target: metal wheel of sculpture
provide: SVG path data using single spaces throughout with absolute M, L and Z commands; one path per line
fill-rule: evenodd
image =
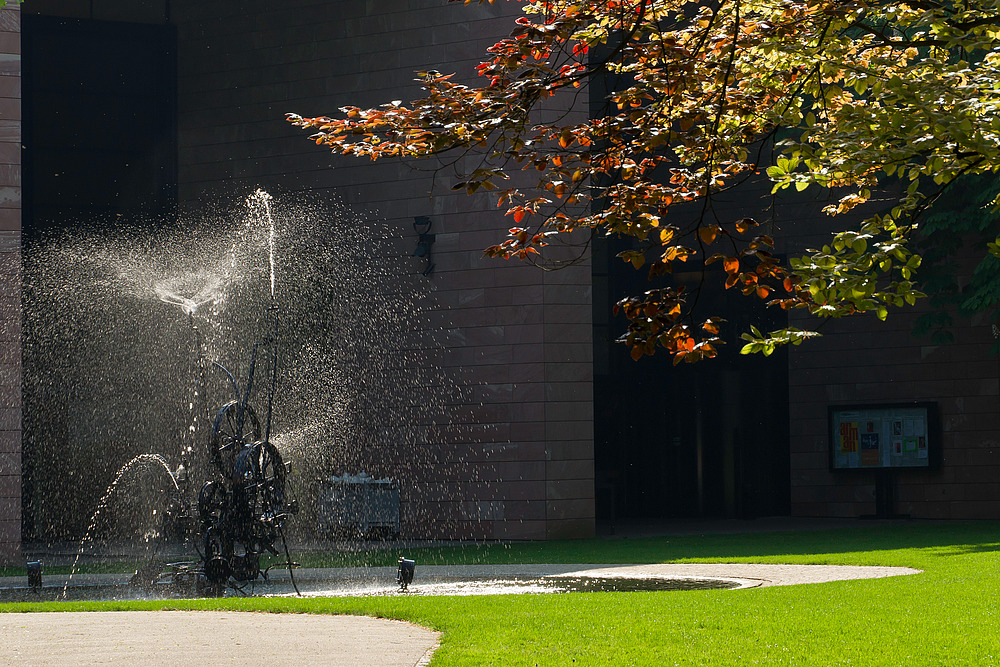
M 213 527 L 220 528 L 228 510 L 229 504 L 228 494 L 225 486 L 216 481 L 210 481 L 204 485 L 199 493 L 198 502 L 198 511 L 203 530 Z
M 232 542 L 221 528 L 215 527 L 209 527 L 204 534 L 204 573 L 213 593 L 218 594 L 223 591 L 228 580 L 232 573 L 230 562 L 233 548 Z
M 285 469 L 279 451 L 270 442 L 258 442 L 240 452 L 234 467 L 233 480 L 233 494 L 237 501 L 238 525 L 244 526 L 245 530 L 240 536 L 249 547 L 274 552 L 274 543 L 277 538 L 285 512 Z
M 250 405 L 246 405 L 243 412 L 241 425 L 240 403 L 235 400 L 224 405 L 217 414 L 213 422 L 210 452 L 213 463 L 225 479 L 231 478 L 235 462 L 243 447 L 261 439 L 261 425 L 256 413 Z
M 282 531 L 285 518 L 296 510 L 286 501 L 286 470 L 280 454 L 272 443 L 259 441 L 242 447 L 234 458 L 231 475 L 226 479 L 207 482 L 199 493 L 198 510 L 204 537 L 203 545 L 204 577 L 211 593 L 220 595 L 229 584 L 238 589 L 238 582 L 251 582 L 261 576 L 260 557 L 265 551 L 277 555 L 277 541 L 284 538 Z
M 256 470 L 259 498 L 261 505 L 261 511 L 268 521 L 273 522 L 281 519 L 285 504 L 285 492 L 286 470 L 280 454 L 276 447 L 269 442 L 256 443 L 252 449 L 254 463 Z

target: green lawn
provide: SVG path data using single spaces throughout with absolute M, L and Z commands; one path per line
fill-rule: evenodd
M 650 562 L 705 561 L 900 565 L 923 569 L 923 575 L 734 591 L 523 595 L 487 597 L 403 597 L 323 599 L 259 598 L 149 602 L 68 603 L 0 605 L 0 611 L 41 611 L 95 609 L 226 609 L 288 612 L 365 614 L 409 620 L 443 631 L 443 639 L 432 665 L 675 665 L 1000 665 L 1000 586 L 997 582 L 1000 523 L 873 525 L 835 531 L 694 536 L 647 539 L 605 539 L 570 542 L 479 546 L 406 552 L 420 563 L 477 562 Z M 383 553 L 375 562 L 392 562 L 398 553 Z M 322 564 L 318 556 L 305 559 L 307 565 Z

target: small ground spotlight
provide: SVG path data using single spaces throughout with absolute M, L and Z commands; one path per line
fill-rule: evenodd
M 27 576 L 28 586 L 34 590 L 38 590 L 42 588 L 42 565 L 41 561 L 32 561 L 27 563 Z
M 400 586 L 402 590 L 406 590 L 408 586 L 413 580 L 415 569 L 415 561 L 401 557 L 398 559 L 397 582 Z

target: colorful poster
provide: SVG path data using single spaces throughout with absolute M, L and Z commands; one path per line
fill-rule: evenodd
M 858 422 L 842 422 L 840 425 L 840 453 L 845 454 L 856 453 L 858 450 L 858 443 L 859 439 L 858 426 Z
M 880 464 L 879 457 L 879 434 L 872 432 L 860 434 L 860 454 L 859 463 L 863 466 L 877 466 Z

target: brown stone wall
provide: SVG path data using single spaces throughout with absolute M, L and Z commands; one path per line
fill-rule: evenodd
M 0 564 L 19 562 L 21 557 L 21 322 L 20 314 L 21 272 L 20 249 L 21 242 L 20 121 L 21 100 L 20 85 L 20 13 L 16 3 L 10 3 L 6 9 L 0 9 Z
M 895 473 L 895 513 L 920 518 L 1000 518 L 1000 390 L 1000 360 L 988 352 L 994 341 L 989 321 L 981 318 L 965 321 L 956 318 L 955 343 L 942 346 L 931 345 L 928 338 L 913 337 L 915 319 L 930 306 L 919 300 L 916 307 L 893 310 L 882 323 L 873 314 L 823 322 L 792 312 L 789 325 L 819 331 L 823 337 L 789 348 L 789 437 L 791 513 L 798 516 L 851 517 L 876 514 L 875 474 L 869 471 L 831 471 L 828 426 L 829 406 L 923 402 L 937 402 L 942 428 L 942 462 L 940 470 L 901 470 Z M 743 188 L 725 207 L 715 206 L 734 219 L 756 209 L 755 216 L 782 245 L 776 251 L 791 258 L 829 242 L 831 229 L 848 229 L 870 211 L 864 211 L 853 220 L 846 216 L 831 218 L 820 212 L 829 193 L 810 189 L 802 194 L 771 196 L 769 184 L 755 183 Z M 967 275 L 983 255 L 984 249 L 966 248 L 959 262 Z
M 282 120 L 287 111 L 307 116 L 334 113 L 341 105 L 373 105 L 420 96 L 413 71 L 434 69 L 469 79 L 488 46 L 510 31 L 517 3 L 466 6 L 439 0 L 264 3 L 204 3 L 182 0 L 171 3 L 172 20 L 179 26 L 180 118 L 179 186 L 182 203 L 264 187 L 278 194 L 303 190 L 321 193 L 389 221 L 402 235 L 405 255 L 416 245 L 413 216 L 431 216 L 435 270 L 428 279 L 419 274 L 424 260 L 412 259 L 413 281 L 431 281 L 433 303 L 429 326 L 440 330 L 443 346 L 435 361 L 462 389 L 443 429 L 426 429 L 426 443 L 438 463 L 418 480 L 404 480 L 404 519 L 408 535 L 529 539 L 591 535 L 594 531 L 593 436 L 590 263 L 550 274 L 519 263 L 480 259 L 483 248 L 502 238 L 508 225 L 491 195 L 472 197 L 450 192 L 448 179 L 397 161 L 366 162 L 332 156 Z
M 993 519 L 1000 517 L 1000 383 L 1000 360 L 988 352 L 994 341 L 989 320 L 979 317 L 954 327 L 956 342 L 941 346 L 930 345 L 928 338 L 915 338 L 912 334 L 915 318 L 930 306 L 920 301 L 916 307 L 892 312 L 884 323 L 870 315 L 829 322 L 820 329 L 824 337 L 790 350 L 791 507 L 793 515 L 850 517 L 876 514 L 875 475 L 868 471 L 831 471 L 829 465 L 828 406 L 860 404 L 934 402 L 938 405 L 942 431 L 942 461 L 940 470 L 900 470 L 893 473 L 896 486 L 894 512 L 916 518 Z M 970 270 L 982 255 L 983 249 L 968 249 L 960 264 Z M 799 326 L 811 326 L 798 319 Z

